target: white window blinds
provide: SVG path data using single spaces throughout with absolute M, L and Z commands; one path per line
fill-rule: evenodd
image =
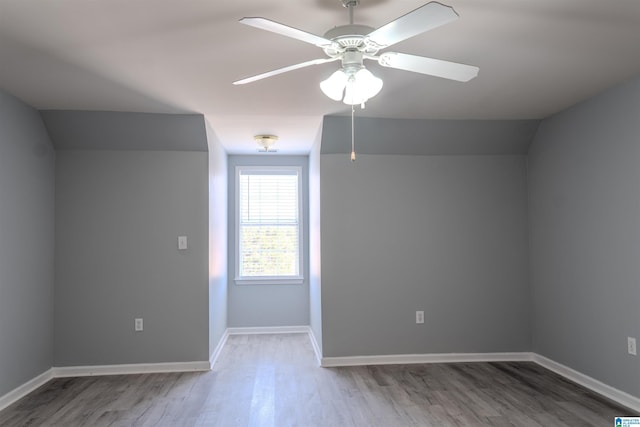
M 243 278 L 300 277 L 300 191 L 299 187 L 300 175 L 298 168 L 272 170 L 241 168 L 238 175 L 238 269 L 238 277 Z

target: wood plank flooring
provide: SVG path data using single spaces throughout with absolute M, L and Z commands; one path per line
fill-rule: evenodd
M 0 426 L 252 426 L 269 427 L 292 426 L 382 426 L 387 427 L 420 426 L 538 426 L 551 427 L 574 426 L 613 426 L 614 416 L 634 415 L 629 411 L 533 363 L 473 363 L 369 366 L 365 367 L 321 368 L 317 366 L 307 334 L 272 334 L 230 336 L 213 372 L 107 376 L 54 379 L 0 413 Z

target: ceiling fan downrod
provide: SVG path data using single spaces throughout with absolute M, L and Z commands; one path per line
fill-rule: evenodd
M 349 25 L 353 25 L 354 23 L 354 7 L 355 7 L 359 4 L 359 0 L 342 0 L 343 7 L 347 8 L 349 12 Z

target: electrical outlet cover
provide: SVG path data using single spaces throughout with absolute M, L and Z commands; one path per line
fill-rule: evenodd
M 628 337 L 628 354 L 633 355 L 637 355 L 636 340 L 636 339 L 632 337 Z
M 187 240 L 187 236 L 178 236 L 178 249 L 180 250 L 184 250 L 188 248 Z

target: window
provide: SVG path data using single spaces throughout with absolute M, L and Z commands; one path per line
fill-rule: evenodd
M 302 283 L 302 271 L 301 176 L 302 172 L 300 167 L 257 167 L 237 166 L 236 171 L 236 283 L 241 284 L 276 283 Z

